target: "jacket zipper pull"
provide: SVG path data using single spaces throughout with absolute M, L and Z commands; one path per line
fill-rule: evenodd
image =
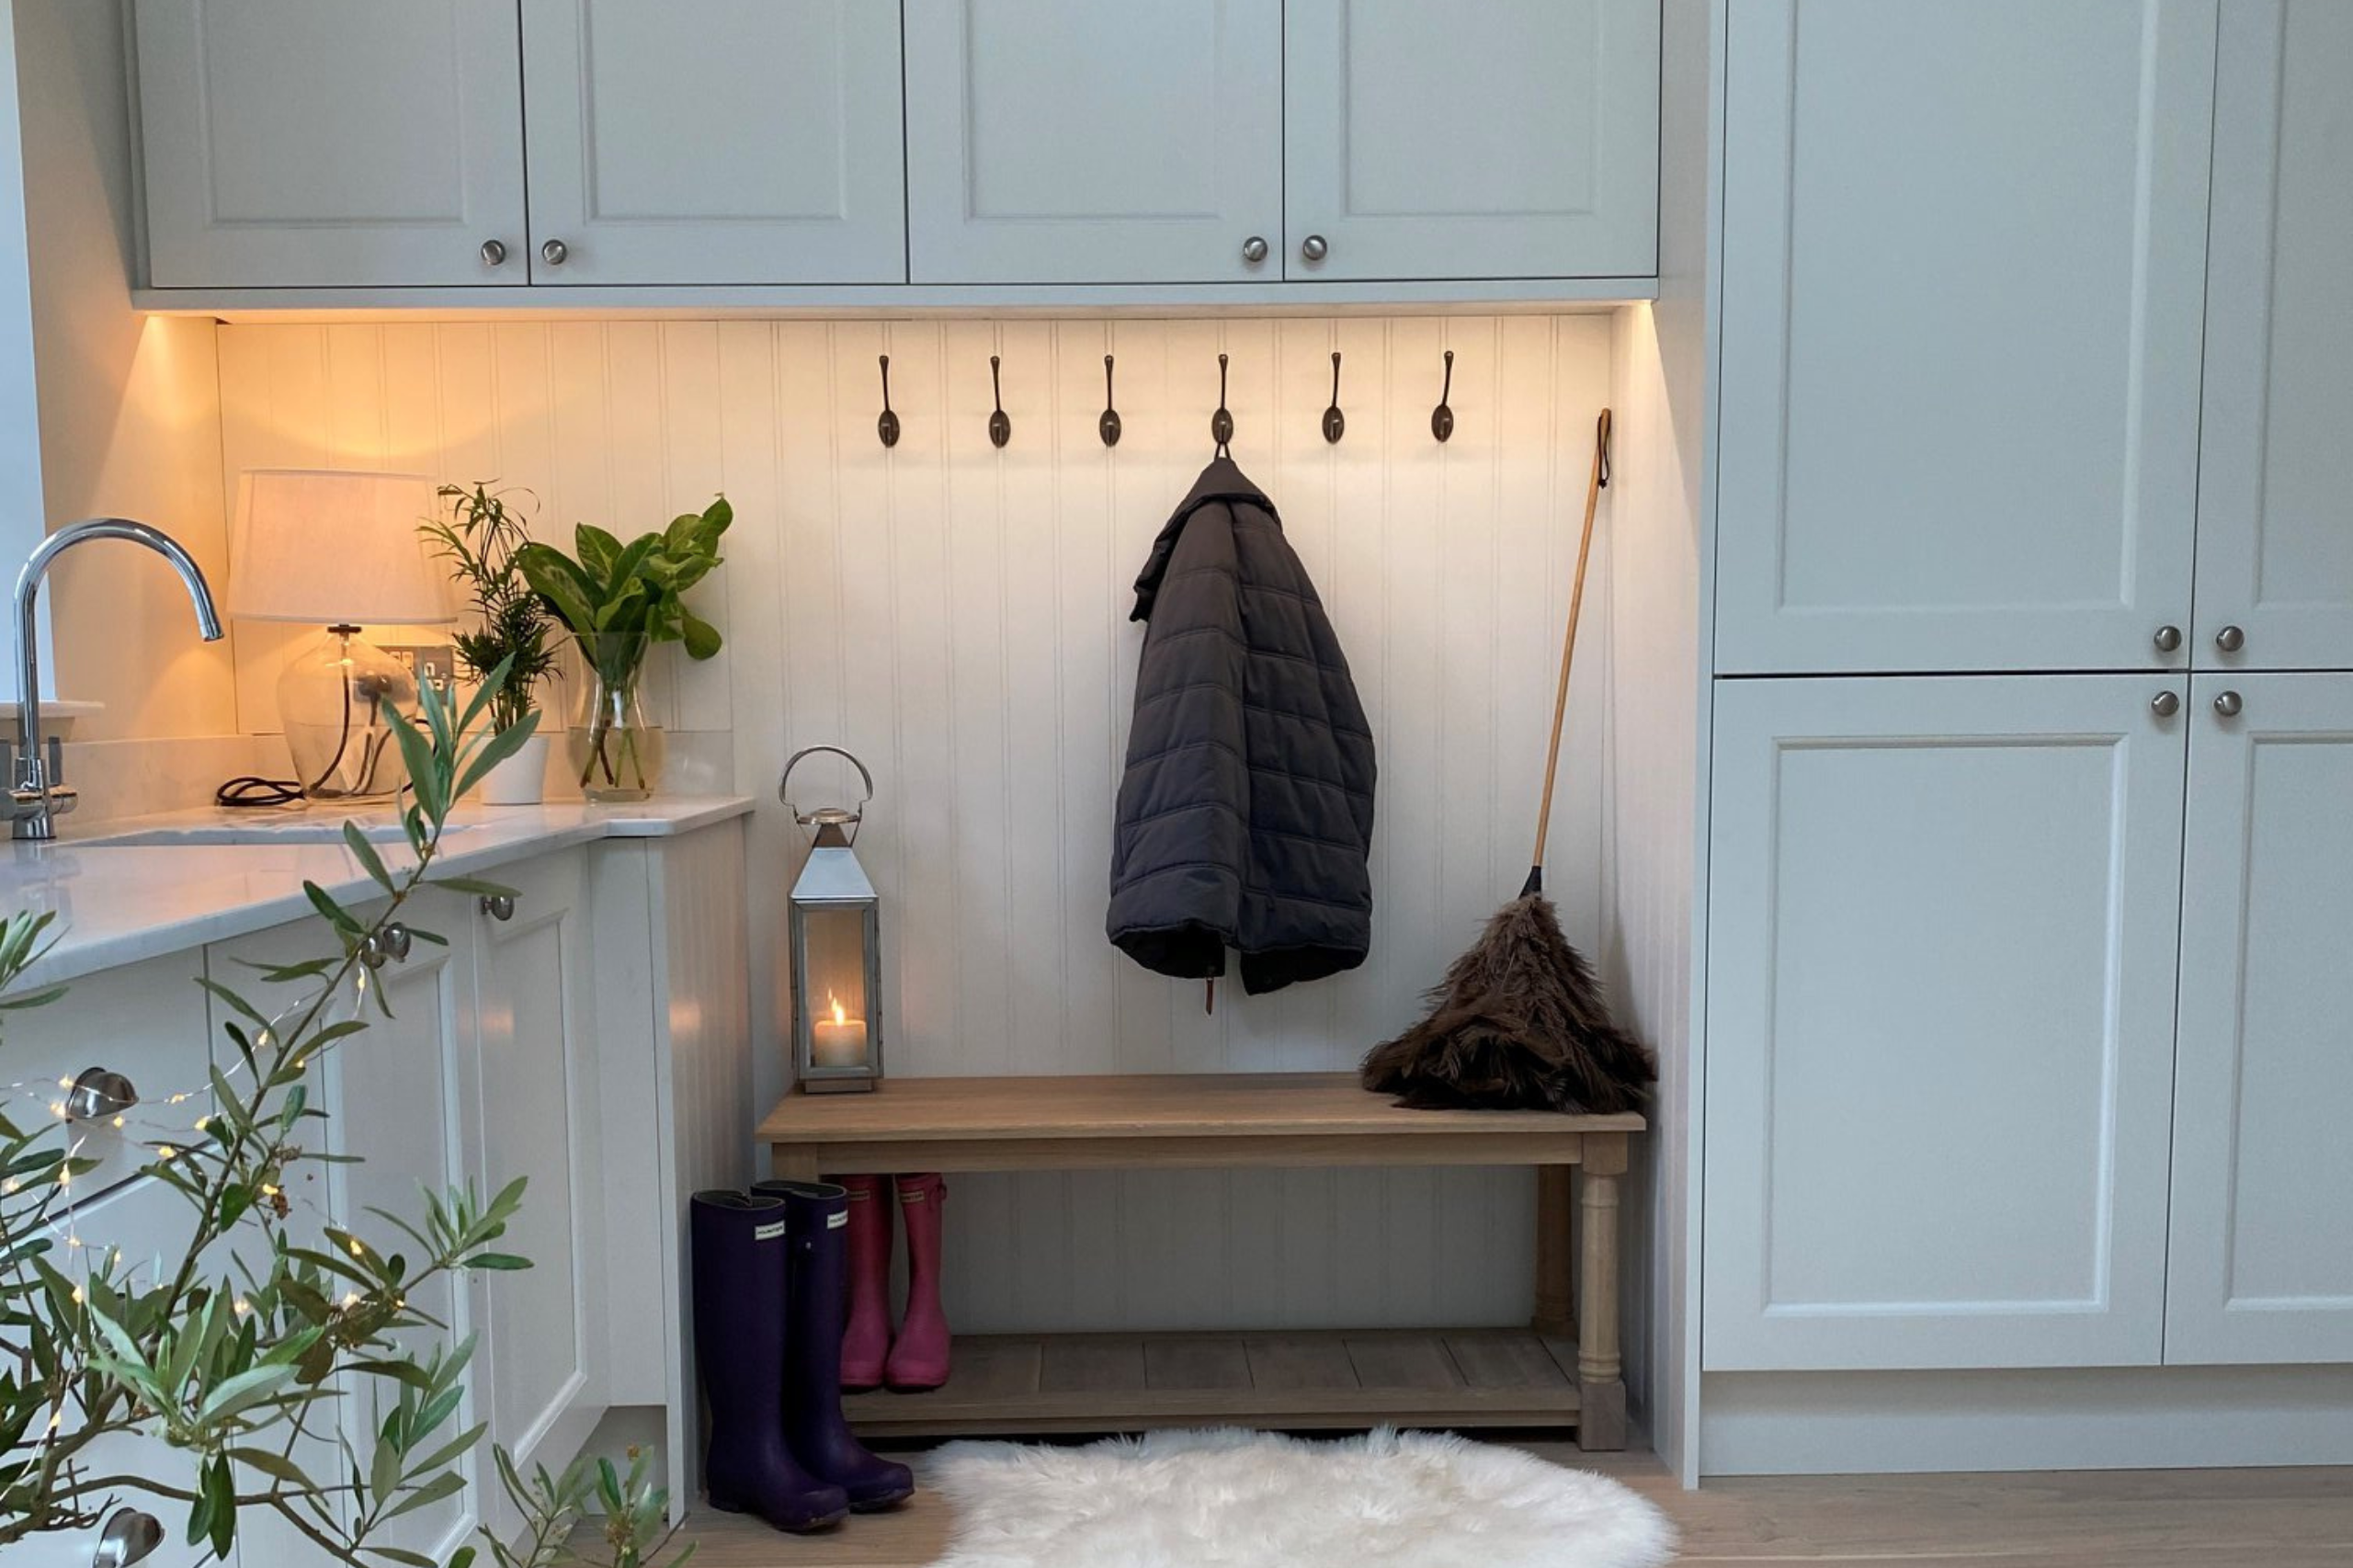
M 1213 1016 L 1216 986 L 1215 977 L 1209 977 L 1205 982 L 1205 1015 Z

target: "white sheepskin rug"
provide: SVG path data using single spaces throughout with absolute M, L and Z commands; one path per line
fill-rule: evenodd
M 1074 1448 L 963 1442 L 935 1453 L 926 1476 L 953 1508 L 952 1541 L 937 1568 L 1654 1568 L 1673 1557 L 1674 1532 L 1659 1511 L 1623 1485 L 1597 1474 L 1565 1469 L 1521 1452 L 1448 1436 L 1379 1431 L 1346 1440 L 1316 1441 L 1233 1429 L 1163 1433 Z

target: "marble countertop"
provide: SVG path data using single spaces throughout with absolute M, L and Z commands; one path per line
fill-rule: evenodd
M 185 812 L 89 824 L 77 833 L 70 820 L 52 844 L 10 843 L 0 863 L 0 910 L 46 909 L 58 915 L 54 947 L 24 978 L 27 986 L 54 983 L 258 931 L 313 913 L 301 887 L 313 881 L 341 900 L 363 902 L 376 888 L 349 849 L 332 836 L 347 818 L 390 837 L 377 846 L 389 867 L 414 864 L 388 806 Z M 435 862 L 438 869 L 455 874 L 491 874 L 501 865 L 604 838 L 663 838 L 749 813 L 755 804 L 748 796 L 665 797 L 626 806 L 561 802 L 534 807 L 459 807 Z M 232 827 L 244 835 L 286 834 L 278 842 L 123 844 L 124 837 Z

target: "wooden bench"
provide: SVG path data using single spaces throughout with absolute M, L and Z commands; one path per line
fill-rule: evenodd
M 853 1424 L 874 1436 L 1091 1432 L 1224 1423 L 1301 1429 L 1392 1425 L 1439 1427 L 1574 1426 L 1585 1449 L 1618 1449 L 1625 1444 L 1625 1400 L 1619 1337 L 1619 1187 L 1640 1115 L 1574 1116 L 1539 1111 L 1402 1110 L 1342 1074 L 896 1079 L 866 1096 L 789 1096 L 759 1126 L 780 1178 L 921 1172 L 1233 1167 L 1529 1165 L 1539 1171 L 1535 1305 L 1529 1329 L 1067 1335 L 959 1338 L 952 1381 L 931 1394 L 859 1394 L 847 1401 Z M 1572 1171 L 1579 1172 L 1575 1259 L 1572 1262 Z

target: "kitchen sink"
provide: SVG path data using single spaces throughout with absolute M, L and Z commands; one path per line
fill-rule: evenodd
M 74 846 L 82 848 L 284 845 L 332 845 L 344 843 L 343 822 L 339 819 L 306 817 L 272 823 L 222 822 L 176 824 L 94 836 Z M 373 844 L 404 845 L 405 832 L 397 822 L 360 822 L 361 834 Z M 469 832 L 477 824 L 449 824 L 443 828 L 444 839 Z

